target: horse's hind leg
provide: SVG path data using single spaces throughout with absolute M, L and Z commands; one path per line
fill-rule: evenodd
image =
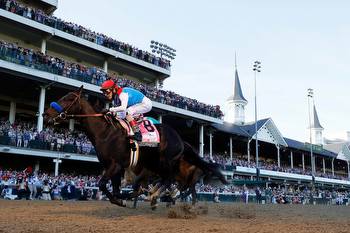
M 137 203 L 138 197 L 139 196 L 141 192 L 140 193 L 141 183 L 143 180 L 144 182 L 147 176 L 147 173 L 145 169 L 143 169 L 140 175 L 137 176 L 134 181 L 133 188 L 133 193 L 131 195 L 134 199 L 133 207 L 135 208 L 137 207 Z

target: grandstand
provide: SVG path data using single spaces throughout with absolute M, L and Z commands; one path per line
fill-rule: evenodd
M 328 150 L 317 142 L 314 143 L 314 159 L 310 157 L 309 145 L 283 136 L 271 118 L 258 120 L 258 138 L 260 146 L 260 162 L 258 173 L 254 161 L 255 153 L 251 147 L 256 137 L 253 122 L 244 122 L 244 108 L 247 102 L 243 96 L 237 70 L 235 76 L 233 96 L 228 100 L 238 117 L 230 123 L 222 120 L 223 115 L 219 107 L 201 103 L 190 97 L 181 96 L 171 91 L 163 90 L 158 85 L 171 77 L 171 65 L 169 61 L 107 36 L 108 32 L 92 32 L 83 26 L 54 17 L 52 14 L 57 7 L 57 1 L 24 1 L 0 0 L 0 76 L 1 80 L 0 93 L 0 167 L 11 168 L 24 168 L 31 165 L 36 170 L 46 171 L 57 175 L 63 172 L 71 172 L 77 169 L 84 173 L 99 174 L 100 168 L 92 145 L 80 131 L 81 127 L 78 122 L 71 120 L 62 125 L 60 129 L 54 129 L 44 125 L 42 114 L 51 101 L 55 101 L 69 91 L 84 85 L 86 98 L 104 101 L 98 86 L 108 77 L 117 79 L 120 85 L 136 87 L 152 99 L 154 108 L 149 115 L 174 127 L 186 141 L 198 148 L 199 154 L 221 163 L 228 178 L 234 183 L 237 176 L 250 180 L 255 180 L 257 173 L 264 184 L 296 183 L 302 185 L 316 184 L 321 186 L 338 187 L 350 187 L 349 174 L 349 164 L 350 152 L 348 144 L 342 147 Z M 319 135 L 320 129 L 316 109 L 314 109 L 314 133 Z

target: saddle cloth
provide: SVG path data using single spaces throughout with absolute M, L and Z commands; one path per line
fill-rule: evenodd
M 155 128 L 155 124 L 160 124 L 156 120 L 150 117 L 143 117 L 137 121 L 140 131 L 142 135 L 142 142 L 138 142 L 139 146 L 157 146 L 160 142 L 160 138 L 159 133 L 156 127 Z M 135 135 L 131 127 L 127 121 L 123 119 L 117 118 L 120 123 L 127 131 L 129 136 Z

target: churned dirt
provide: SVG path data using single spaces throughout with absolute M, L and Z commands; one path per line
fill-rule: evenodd
M 138 209 L 132 209 L 129 202 L 127 208 L 115 206 L 105 201 L 96 202 L 92 201 L 87 202 L 73 201 L 12 201 L 0 200 L 0 232 L 23 232 L 27 233 L 56 232 L 81 232 L 85 233 L 92 232 L 120 232 L 165 233 L 174 232 L 178 233 L 187 232 L 250 232 L 254 233 L 271 232 L 282 233 L 325 232 L 350 232 L 350 206 L 325 206 L 279 205 L 264 205 L 228 203 L 199 203 L 196 208 L 180 203 L 170 208 L 166 208 L 162 202 L 156 211 L 152 211 L 147 203 L 140 203 Z

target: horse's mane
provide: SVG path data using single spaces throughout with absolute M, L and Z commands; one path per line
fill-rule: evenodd
M 105 107 L 105 102 L 102 101 L 98 98 L 94 96 L 89 96 L 87 100 L 87 101 L 97 113 L 100 113 Z
M 102 101 L 100 98 L 93 96 L 89 96 L 87 100 L 87 101 L 91 106 L 95 112 L 100 113 L 105 107 L 106 102 Z M 113 121 L 108 123 L 110 123 L 122 130 L 125 133 L 127 133 L 126 129 L 123 128 L 118 121 L 114 119 L 115 120 L 111 120 Z M 107 120 L 106 122 L 108 122 Z

